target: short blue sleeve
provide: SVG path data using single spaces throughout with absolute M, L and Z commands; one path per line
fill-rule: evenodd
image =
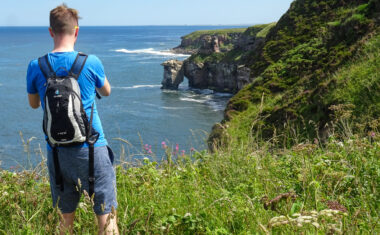
M 30 94 L 34 94 L 38 93 L 38 89 L 37 89 L 35 81 L 37 77 L 38 66 L 38 62 L 35 60 L 34 60 L 29 63 L 29 64 L 27 72 L 27 78 L 26 76 L 27 82 L 27 92 Z
M 87 60 L 86 63 L 88 66 L 89 70 L 92 74 L 94 79 L 95 79 L 95 86 L 98 88 L 100 88 L 104 86 L 105 78 L 106 78 L 104 70 L 104 67 L 102 63 L 98 57 L 94 55 L 89 55 Z

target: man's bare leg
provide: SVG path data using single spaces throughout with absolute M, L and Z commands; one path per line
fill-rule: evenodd
M 68 231 L 71 234 L 73 234 L 73 224 L 75 215 L 75 211 L 71 213 L 63 213 L 62 216 L 60 224 L 60 234 L 62 235 L 67 234 Z
M 97 217 L 99 226 L 99 230 L 98 234 L 101 235 L 118 235 L 119 233 L 116 220 L 116 211 L 114 215 L 110 213 L 108 214 L 102 215 L 98 215 Z M 109 217 L 111 218 L 108 218 Z

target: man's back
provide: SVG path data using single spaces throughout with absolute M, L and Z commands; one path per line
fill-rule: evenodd
M 95 88 L 100 88 L 104 86 L 105 78 L 104 68 L 100 60 L 95 55 L 89 55 L 78 79 L 81 93 L 82 103 L 88 117 L 91 115 L 91 106 L 95 100 L 96 95 Z M 44 98 L 46 86 L 46 80 L 38 64 L 38 60 L 34 60 L 29 63 L 27 78 L 27 90 L 29 94 L 33 94 L 38 93 L 41 100 L 42 109 L 44 106 Z M 48 54 L 50 64 L 54 72 L 55 70 L 58 76 L 63 76 L 67 75 L 67 71 L 70 71 L 71 67 L 74 62 L 78 52 L 74 51 L 69 52 L 57 52 Z M 95 105 L 94 104 L 93 128 L 100 134 L 95 146 L 106 146 L 107 142 L 104 136 L 102 125 Z M 83 147 L 87 147 L 86 143 Z

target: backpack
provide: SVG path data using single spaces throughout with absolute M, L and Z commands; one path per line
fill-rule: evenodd
M 91 116 L 89 121 L 83 107 L 78 79 L 87 59 L 88 56 L 79 52 L 69 72 L 64 67 L 58 68 L 67 71 L 67 76 L 57 76 L 50 64 L 48 59 L 48 55 L 39 58 L 38 63 L 41 70 L 46 79 L 46 87 L 44 99 L 45 105 L 43 119 L 43 128 L 48 144 L 52 147 L 53 151 L 54 164 L 56 176 L 56 185 L 60 186 L 62 192 L 63 190 L 63 179 L 60 170 L 58 156 L 58 147 L 63 147 L 79 145 L 87 142 L 89 146 L 89 183 L 90 189 L 89 195 L 93 195 L 93 185 L 95 180 L 94 175 L 94 145 L 99 137 L 99 133 L 92 128 L 92 124 L 94 104 L 93 102 L 91 109 Z M 99 93 L 95 95 L 100 99 Z

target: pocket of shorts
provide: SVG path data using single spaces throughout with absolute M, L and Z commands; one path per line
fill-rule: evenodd
M 107 145 L 107 147 L 109 158 L 111 162 L 112 166 L 114 162 L 114 154 L 111 148 Z

